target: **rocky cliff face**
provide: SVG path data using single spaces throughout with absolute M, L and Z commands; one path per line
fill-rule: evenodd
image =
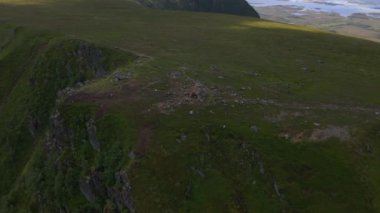
M 207 12 L 224 13 L 238 15 L 255 17 L 259 18 L 259 14 L 255 10 L 255 9 L 248 4 L 245 0 L 136 0 L 145 6 L 156 8 L 165 9 L 171 9 L 186 10 L 203 12 Z

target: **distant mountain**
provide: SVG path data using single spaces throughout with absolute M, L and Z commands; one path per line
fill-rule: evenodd
M 253 7 L 248 3 L 244 0 L 136 0 L 140 3 L 146 6 L 154 8 L 167 9 L 186 10 L 203 12 L 207 12 L 224 13 L 244 16 L 248 16 L 255 17 L 259 18 L 259 15 Z

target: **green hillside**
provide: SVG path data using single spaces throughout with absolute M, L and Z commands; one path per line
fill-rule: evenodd
M 323 32 L 314 29 L 276 23 L 248 17 L 220 14 L 150 9 L 125 0 L 0 0 L 0 172 L 0 212 L 380 212 L 380 99 L 378 93 L 380 89 L 380 44 Z

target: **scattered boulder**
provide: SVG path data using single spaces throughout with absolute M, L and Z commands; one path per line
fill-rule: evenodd
M 182 132 L 180 137 L 181 141 L 186 141 L 187 139 L 187 134 L 183 132 Z
M 175 72 L 171 72 L 169 75 L 170 78 L 173 79 L 177 80 L 183 78 L 183 73 L 178 71 L 173 71 Z
M 132 152 L 129 152 L 128 156 L 130 160 L 135 160 L 136 159 L 136 155 L 134 151 L 130 151 Z
M 253 133 L 257 133 L 259 130 L 257 126 L 254 125 L 250 127 L 250 129 Z

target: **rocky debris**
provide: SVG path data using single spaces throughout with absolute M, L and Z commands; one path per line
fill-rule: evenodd
M 97 138 L 96 133 L 97 131 L 94 119 L 91 118 L 86 124 L 87 131 L 88 135 L 88 139 L 93 149 L 97 151 L 100 151 L 100 143 Z
M 232 103 L 248 105 L 257 105 L 278 107 L 282 109 L 293 110 L 291 111 L 298 110 L 292 113 L 288 112 L 281 111 L 278 115 L 266 118 L 272 122 L 279 122 L 288 117 L 288 116 L 297 117 L 301 117 L 308 113 L 309 110 L 327 110 L 332 111 L 362 113 L 373 113 L 376 115 L 380 115 L 380 108 L 372 107 L 348 105 L 328 104 L 307 104 L 292 102 L 279 102 L 278 100 L 270 99 L 265 99 L 258 97 L 250 98 L 246 98 L 235 89 L 227 85 L 224 89 L 218 88 L 212 89 L 213 93 L 212 99 L 213 103 L 218 104 L 222 104 L 226 106 Z
M 187 93 L 185 94 L 188 96 L 192 99 L 199 100 L 197 101 L 203 102 L 207 97 L 209 93 L 209 89 L 199 82 L 195 82 L 193 86 L 189 88 Z
M 227 85 L 224 89 L 214 86 L 207 87 L 200 82 L 184 76 L 179 79 L 175 79 L 181 74 L 174 72 L 170 74 L 174 84 L 171 90 L 167 91 L 165 97 L 169 98 L 165 101 L 157 103 L 156 106 L 161 113 L 168 114 L 172 113 L 176 107 L 183 105 L 193 105 L 200 104 L 205 105 L 206 100 L 210 104 L 221 104 L 226 106 L 235 107 L 238 105 L 256 105 L 280 107 L 280 108 L 294 110 L 299 110 L 293 113 L 285 112 L 280 112 L 280 114 L 276 116 L 266 118 L 272 122 L 279 122 L 290 116 L 294 117 L 298 117 L 302 116 L 310 110 L 326 110 L 339 111 L 371 113 L 380 114 L 379 109 L 378 108 L 374 108 L 359 106 L 328 104 L 318 104 L 310 105 L 298 103 L 285 103 L 270 99 L 265 99 L 257 97 L 255 98 L 246 98 L 237 91 L 253 89 L 249 87 L 244 87 L 237 89 L 237 90 Z M 162 91 L 154 90 L 158 93 Z M 303 110 L 303 113 L 298 111 Z
M 201 83 L 192 79 L 188 79 L 184 81 L 174 81 L 174 87 L 170 90 L 166 92 L 166 96 L 168 99 L 162 102 L 157 103 L 156 105 L 158 109 L 161 113 L 168 114 L 172 112 L 178 107 L 182 105 L 198 105 L 202 104 L 208 100 L 211 95 L 215 94 L 215 91 L 210 90 L 210 89 Z M 195 110 L 190 110 L 189 113 L 191 115 L 195 114 Z
M 57 105 L 66 97 L 72 96 L 75 92 L 76 92 L 74 88 L 68 87 L 64 89 L 57 92 L 57 103 L 58 101 Z
M 335 138 L 340 140 L 341 141 L 349 141 L 352 139 L 352 135 L 347 127 L 329 126 L 323 129 L 321 128 L 312 129 L 311 133 L 308 131 L 303 131 L 299 132 L 296 130 L 289 129 L 285 130 L 278 135 L 281 138 L 292 141 L 292 142 L 296 143 L 304 141 L 319 142 L 325 141 L 329 139 Z M 320 124 L 315 124 L 313 125 L 320 128 Z
M 112 82 L 116 83 L 120 81 L 127 80 L 132 78 L 132 73 L 128 72 L 117 71 L 113 73 L 112 76 Z
M 310 141 L 317 142 L 324 141 L 332 138 L 336 138 L 342 141 L 348 141 L 352 138 L 351 133 L 350 133 L 348 128 L 347 127 L 329 126 L 327 128 L 323 129 L 314 129 L 309 138 Z

